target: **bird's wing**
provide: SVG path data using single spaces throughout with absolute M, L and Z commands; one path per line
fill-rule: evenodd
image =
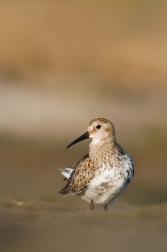
M 80 162 L 78 162 L 68 181 L 68 182 L 66 185 L 59 193 L 64 195 L 66 194 L 75 193 L 79 193 L 86 188 L 86 187 L 89 183 L 91 179 L 93 179 L 95 172 L 95 171 L 92 160 L 90 159 L 89 154 L 86 154 L 82 159 Z

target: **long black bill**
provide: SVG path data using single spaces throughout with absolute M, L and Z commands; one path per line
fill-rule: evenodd
M 66 147 L 66 149 L 75 144 L 85 139 L 89 138 L 89 134 L 90 133 L 86 132 L 85 133 L 71 143 Z

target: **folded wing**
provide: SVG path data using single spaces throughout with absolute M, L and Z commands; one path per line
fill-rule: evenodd
M 89 156 L 89 154 L 86 154 L 82 159 L 80 162 L 78 162 L 70 176 L 67 184 L 66 185 L 59 193 L 63 195 L 73 193 L 71 194 L 78 193 L 79 193 L 86 188 L 90 181 L 94 177 L 95 171 L 93 164 Z

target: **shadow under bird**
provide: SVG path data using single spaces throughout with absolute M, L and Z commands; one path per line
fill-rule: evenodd
M 90 208 L 94 210 L 94 204 L 101 204 L 104 206 L 104 210 L 107 211 L 108 209 L 108 205 L 114 201 L 126 188 L 128 186 L 134 175 L 134 168 L 132 160 L 129 154 L 123 150 L 123 148 L 116 142 L 115 129 L 113 124 L 108 120 L 103 118 L 99 118 L 91 121 L 88 126 L 86 133 L 81 136 L 68 145 L 67 148 L 85 139 L 89 138 L 93 139 L 89 145 L 89 152 L 78 162 L 74 168 L 69 167 L 64 169 L 59 169 L 60 171 L 68 182 L 65 186 L 59 193 L 63 195 L 70 194 L 78 194 L 85 200 L 90 203 Z

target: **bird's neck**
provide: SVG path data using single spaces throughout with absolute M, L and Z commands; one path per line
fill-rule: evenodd
M 116 142 L 111 139 L 93 139 L 89 146 L 89 155 L 92 160 L 93 161 L 95 165 L 102 163 L 108 163 L 111 158 L 111 157 L 115 150 Z

